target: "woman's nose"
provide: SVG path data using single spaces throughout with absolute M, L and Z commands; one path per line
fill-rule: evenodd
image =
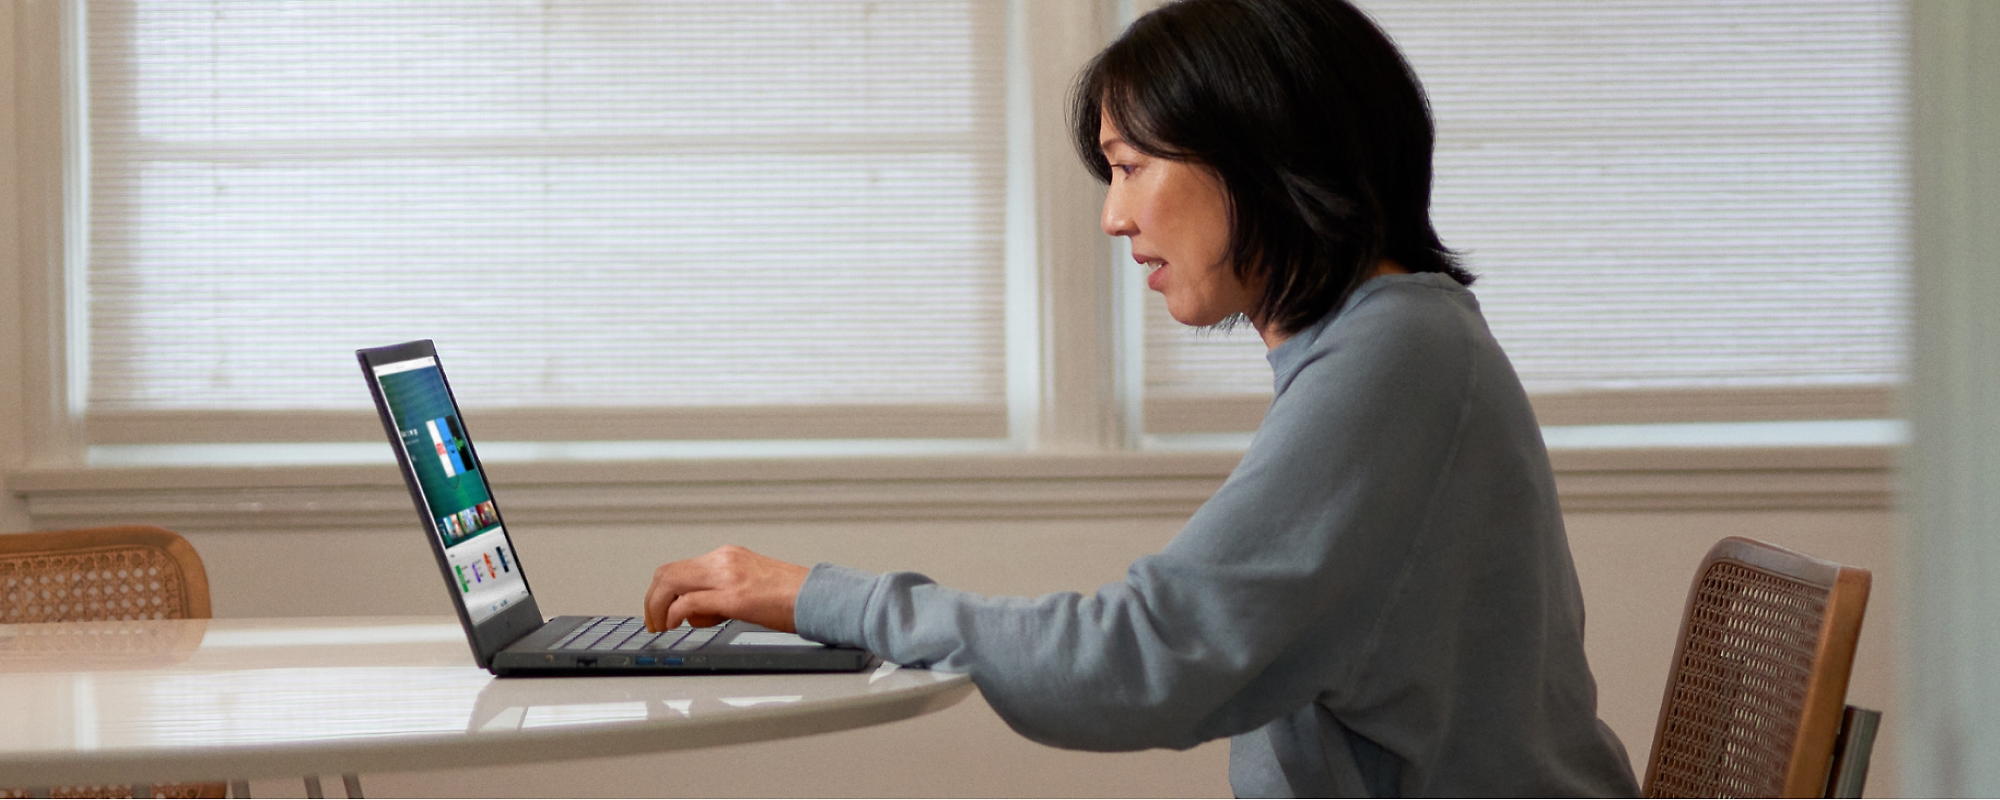
M 1101 217 L 1101 229 L 1110 237 L 1129 236 L 1136 232 L 1136 228 L 1122 201 L 1121 193 L 1115 185 L 1106 194 Z

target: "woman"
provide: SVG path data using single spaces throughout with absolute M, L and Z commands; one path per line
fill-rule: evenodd
M 1635 795 L 1637 787 L 1620 742 L 1595 716 L 1595 687 L 1583 653 L 1583 609 L 1540 433 L 1519 382 L 1464 286 L 1472 281 L 1432 230 L 1428 217 L 1433 132 L 1421 88 L 1389 40 L 1357 10 L 1337 0 L 1185 0 L 1142 17 L 1084 71 L 1073 106 L 1077 144 L 1087 165 L 1109 184 L 1102 220 L 1106 234 L 1126 237 L 1176 321 L 1204 327 L 1246 318 L 1268 345 L 1276 396 L 1240 466 L 1163 551 L 1137 560 L 1121 584 L 1030 599 L 984 598 L 943 588 L 914 573 L 874 575 L 824 563 L 809 570 L 732 548 L 659 568 L 645 604 L 652 627 L 735 617 L 825 641 L 863 646 L 893 661 L 969 672 L 995 710 L 1023 735 L 1051 745 L 1085 749 L 1183 748 L 1230 735 L 1232 786 L 1239 795 Z

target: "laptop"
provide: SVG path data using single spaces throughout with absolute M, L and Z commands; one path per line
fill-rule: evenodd
M 359 361 L 445 583 L 478 664 L 497 675 L 576 675 L 741 672 L 832 672 L 865 670 L 875 660 L 866 650 L 815 643 L 794 635 L 735 620 L 710 628 L 682 627 L 658 634 L 646 632 L 641 618 L 625 616 L 563 616 L 544 621 L 529 587 L 522 560 L 513 544 L 430 339 L 356 351 Z

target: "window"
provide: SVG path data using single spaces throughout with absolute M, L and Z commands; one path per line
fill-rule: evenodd
M 1005 7 L 975 0 L 756 2 L 262 4 L 192 1 L 88 5 L 89 234 L 87 342 L 72 342 L 88 375 L 85 408 L 92 443 L 379 437 L 349 354 L 356 348 L 433 337 L 486 438 L 1005 437 Z
M 1128 419 L 1101 443 L 1252 429 L 1268 399 L 1268 369 L 1252 332 L 1192 332 L 1172 325 L 1136 270 L 1075 235 L 1097 203 L 1059 130 L 1066 79 L 1101 42 L 1036 14 L 1110 21 L 1127 2 L 1078 3 L 1084 12 L 999 0 L 757 2 L 257 4 L 180 0 L 79 5 L 86 167 L 68 302 L 88 312 L 66 342 L 88 445 L 379 439 L 348 351 L 414 337 L 436 338 L 484 440 L 950 439 L 1037 445 L 1023 418 Z M 1476 290 L 1547 423 L 1886 417 L 1889 388 L 1899 381 L 1905 259 L 1902 10 L 1895 2 L 1697 3 L 1364 0 L 1424 78 L 1440 125 L 1434 213 L 1441 234 L 1482 277 Z M 1068 344 L 1104 331 L 1120 360 L 1077 358 Z M 1056 385 L 1102 371 L 1114 387 L 1078 392 Z M 1118 282 L 1099 298 L 1068 291 L 1098 280 Z

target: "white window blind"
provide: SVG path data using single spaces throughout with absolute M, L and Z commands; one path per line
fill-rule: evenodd
M 482 438 L 1004 436 L 1004 4 L 977 0 L 270 3 L 151 1 L 87 6 L 89 119 L 88 432 L 94 442 L 378 437 L 351 350 L 421 337 L 436 340 L 464 405 L 480 409 Z
M 1445 244 L 1465 252 L 1485 314 L 1548 423 L 1553 409 L 1636 405 L 1641 417 L 1674 399 L 1718 405 L 1723 416 L 1761 403 L 1806 416 L 1833 416 L 1881 405 L 1851 398 L 1882 398 L 1899 378 L 1905 296 L 1904 40 L 1901 4 L 1887 0 L 1788 2 L 1551 2 L 1523 0 L 1364 0 L 1362 5 L 1400 45 L 1428 90 L 1438 128 L 1433 217 Z M 1271 389 L 1262 345 L 1248 328 L 1225 334 L 1184 330 L 1153 295 L 1144 320 L 1146 426 L 1156 432 L 1242 429 L 1254 425 Z

